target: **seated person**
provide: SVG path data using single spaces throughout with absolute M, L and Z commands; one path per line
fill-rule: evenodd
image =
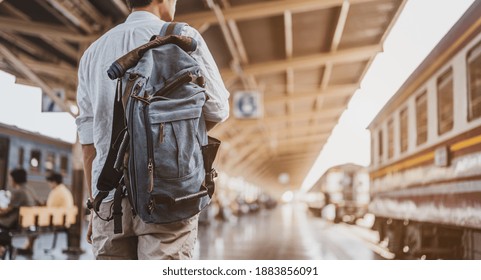
M 50 207 L 69 208 L 74 207 L 73 197 L 71 192 L 63 183 L 63 178 L 61 174 L 53 172 L 45 178 L 51 189 L 47 199 L 46 206 Z M 17 250 L 17 253 L 25 255 L 31 255 L 33 252 L 33 247 L 35 239 L 35 236 L 30 236 L 27 243 L 25 247 Z
M 10 172 L 10 176 L 12 183 L 10 202 L 6 208 L 0 209 L 0 228 L 9 229 L 15 228 L 18 223 L 19 214 L 19 210 L 21 206 L 34 206 L 36 205 L 35 201 L 26 185 L 27 179 L 27 174 L 24 169 L 18 168 L 20 169 L 15 169 Z
M 63 183 L 63 178 L 61 174 L 53 172 L 49 176 L 45 177 L 51 189 L 47 199 L 46 206 L 51 207 L 55 207 L 70 208 L 74 206 L 73 197 L 71 192 Z
M 25 170 L 21 168 L 12 170 L 10 173 L 11 189 L 11 194 L 9 203 L 7 207 L 0 209 L 0 232 L 6 233 L 9 230 L 14 229 L 18 224 L 19 215 L 19 211 L 20 207 L 25 206 L 35 206 L 35 201 L 31 194 L 26 185 L 27 179 L 27 174 Z M 2 246 L 7 244 L 0 244 L 0 257 L 5 253 L 5 248 L 6 247 Z

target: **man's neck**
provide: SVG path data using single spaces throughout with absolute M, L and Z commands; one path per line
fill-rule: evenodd
M 153 14 L 160 18 L 160 14 L 158 9 L 157 9 L 152 5 L 148 5 L 150 6 L 143 7 L 139 7 L 132 9 L 132 12 L 141 11 L 145 11 Z

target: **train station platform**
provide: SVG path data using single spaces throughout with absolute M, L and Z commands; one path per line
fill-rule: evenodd
M 232 218 L 228 221 L 213 219 L 199 225 L 199 232 L 194 254 L 194 259 L 201 260 L 361 260 L 384 259 L 381 255 L 383 250 L 377 243 L 377 234 L 363 227 L 344 224 L 336 224 L 312 215 L 304 204 L 282 204 L 273 209 L 263 209 L 258 212 Z M 93 259 L 89 244 L 84 240 L 86 225 L 83 233 L 82 248 L 85 252 L 80 255 L 68 255 L 61 252 L 66 248 L 66 237 L 64 233 L 59 235 L 56 248 L 52 250 L 45 250 L 51 247 L 53 235 L 43 235 L 36 241 L 33 256 L 16 255 L 16 259 L 55 260 L 62 260 L 73 259 L 86 260 Z M 14 238 L 14 245 L 19 247 L 23 246 L 24 238 Z

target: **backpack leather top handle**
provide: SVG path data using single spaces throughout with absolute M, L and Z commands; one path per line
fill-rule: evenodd
M 109 78 L 113 80 L 119 78 L 123 76 L 127 70 L 135 66 L 138 62 L 148 50 L 167 44 L 174 44 L 176 45 L 186 52 L 192 52 L 196 50 L 197 46 L 197 42 L 192 38 L 184 36 L 172 35 L 162 37 L 164 36 L 153 36 L 151 41 L 129 52 L 117 60 L 111 65 L 107 71 Z

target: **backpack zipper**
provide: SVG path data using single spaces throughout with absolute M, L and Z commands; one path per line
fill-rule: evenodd
M 144 107 L 144 125 L 146 133 L 147 142 L 148 156 L 148 160 L 149 180 L 150 180 L 149 187 L 149 192 L 153 191 L 154 184 L 153 179 L 153 171 L 155 167 L 154 157 L 153 153 L 152 136 L 151 126 L 148 113 L 149 111 L 149 106 L 146 104 Z
M 133 202 L 136 205 L 132 205 L 134 209 L 138 209 L 137 190 L 136 191 L 137 179 L 135 169 L 135 160 L 129 160 L 130 166 L 129 170 L 131 173 L 130 179 L 131 179 L 130 185 L 131 191 L 133 198 Z M 141 81 L 137 83 L 136 83 L 132 91 L 130 96 L 135 96 L 140 91 L 143 86 L 143 82 Z M 135 104 L 136 103 L 131 100 L 130 105 L 130 120 L 133 120 L 134 108 Z M 135 159 L 135 152 L 134 141 L 130 141 L 131 149 L 130 149 L 132 154 L 130 156 Z M 133 125 L 133 121 L 131 121 L 130 124 L 130 130 L 132 133 L 131 135 L 133 135 L 134 128 Z M 134 184 L 131 184 L 133 180 Z
M 173 90 L 186 83 L 194 81 L 193 80 L 193 76 L 191 72 L 187 72 L 177 78 L 173 81 L 165 86 L 154 94 L 150 100 L 152 102 L 158 99 L 163 99 L 162 97 L 167 94 L 171 92 Z
M 149 159 L 148 167 L 149 173 L 149 181 L 150 179 L 149 188 L 149 193 L 152 193 L 154 185 L 153 167 L 153 163 L 152 159 Z
M 162 143 L 164 142 L 164 123 L 160 123 L 159 128 L 159 142 Z
M 129 160 L 129 164 L 130 180 L 130 186 L 134 205 L 132 205 L 134 209 L 138 209 L 137 207 L 138 203 L 137 198 L 136 184 L 137 178 L 135 174 L 135 160 Z M 135 154 L 134 141 L 130 141 L 130 147 L 131 145 L 130 153 L 132 153 L 128 156 L 131 157 L 135 159 Z M 133 103 L 131 99 L 130 106 L 130 120 L 134 119 L 133 118 L 134 102 Z M 133 131 L 133 122 L 131 121 L 129 125 L 130 127 L 130 131 L 134 132 Z

